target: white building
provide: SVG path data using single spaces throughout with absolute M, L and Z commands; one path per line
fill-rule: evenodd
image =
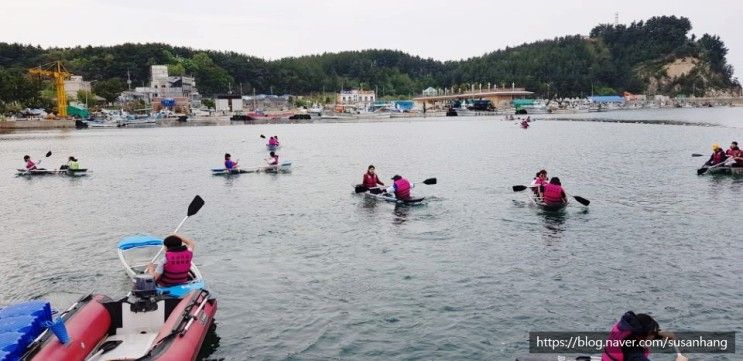
M 192 98 L 193 95 L 198 95 L 194 77 L 182 76 L 169 76 L 167 65 L 151 65 L 151 82 L 150 89 L 147 90 L 152 93 L 154 97 L 165 98 L 174 98 L 179 97 Z
M 374 91 L 356 90 L 349 90 L 347 91 L 342 91 L 336 94 L 336 100 L 337 108 L 343 108 L 339 111 L 368 110 L 376 100 L 376 95 Z

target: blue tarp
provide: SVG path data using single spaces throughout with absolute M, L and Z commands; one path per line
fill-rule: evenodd
M 415 105 L 413 101 L 407 100 L 399 100 L 401 101 L 396 101 L 394 102 L 395 106 L 396 109 L 403 110 L 409 110 L 413 109 L 414 105 Z
M 587 99 L 593 103 L 622 103 L 625 101 L 624 97 L 620 96 L 591 96 Z

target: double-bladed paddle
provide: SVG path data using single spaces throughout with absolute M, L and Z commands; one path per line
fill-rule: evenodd
M 572 196 L 576 201 L 585 206 L 587 206 L 590 204 L 590 200 L 584 198 L 579 196 Z M 530 187 L 522 185 L 513 185 L 512 188 L 514 192 L 520 192 L 530 188 Z
M 186 217 L 182 220 L 173 233 L 177 233 L 181 227 L 189 217 L 195 215 L 202 207 L 205 203 L 203 199 L 197 194 L 189 205 Z M 165 247 L 163 246 L 154 257 L 151 262 L 155 262 L 162 252 Z
M 698 175 L 702 175 L 706 173 L 709 169 L 716 168 L 722 166 L 724 166 L 730 158 L 727 159 L 716 164 L 711 166 L 707 166 L 705 162 L 705 164 L 703 167 L 698 169 L 697 172 Z

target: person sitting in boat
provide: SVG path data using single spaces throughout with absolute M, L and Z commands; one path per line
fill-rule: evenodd
M 673 333 L 661 331 L 657 322 L 650 315 L 644 314 L 637 314 L 628 310 L 612 328 L 608 337 L 608 341 L 613 341 L 604 348 L 601 361 L 649 361 L 649 356 L 650 352 L 649 348 L 638 345 L 632 345 L 632 341 L 637 343 L 641 340 L 666 339 L 675 339 L 676 337 Z M 675 361 L 689 361 L 686 357 L 679 354 L 675 357 Z
M 195 248 L 195 241 L 174 234 L 167 237 L 163 240 L 163 246 L 166 248 L 165 255 L 157 264 L 150 264 L 146 270 L 160 285 L 169 286 L 187 283 L 193 257 L 193 253 Z
M 383 182 L 380 181 L 376 173 L 375 174 L 375 169 L 374 165 L 369 165 L 367 172 L 363 176 L 362 185 L 369 189 L 376 188 L 378 185 L 385 186 Z
M 269 137 L 268 145 L 270 146 L 274 146 L 274 147 L 279 145 L 278 138 L 277 140 L 276 136 L 273 136 Z
M 402 200 L 407 200 L 412 198 L 410 192 L 413 186 L 408 180 L 404 178 L 399 175 L 395 175 L 393 178 L 392 176 L 393 184 L 384 191 L 388 194 L 394 194 L 395 198 Z
M 265 160 L 267 161 L 269 166 L 277 166 L 278 168 L 279 162 L 279 156 L 273 151 L 272 150 L 269 154 L 269 158 Z
M 542 186 L 549 183 L 549 179 L 547 176 L 547 171 L 543 169 L 536 173 L 535 177 L 531 183 L 531 187 L 535 194 L 541 196 L 540 191 L 541 186 Z
M 35 162 L 30 159 L 32 158 L 28 155 L 25 155 L 24 158 L 23 158 L 26 163 L 25 167 L 27 171 L 36 170 L 38 169 Z
M 65 170 L 70 170 L 72 171 L 81 169 L 77 159 L 73 156 L 69 156 L 67 164 L 61 166 L 60 169 Z
M 540 191 L 542 194 L 542 198 L 544 202 L 548 205 L 555 204 L 562 204 L 567 203 L 567 197 L 561 185 L 561 183 L 558 177 L 552 177 L 548 183 L 540 186 Z
M 713 148 L 713 153 L 710 157 L 710 159 L 704 164 L 708 166 L 713 166 L 722 163 L 726 161 L 728 157 L 727 156 L 723 150 L 719 145 L 720 144 L 715 144 L 711 147 Z
M 238 163 L 231 160 L 231 155 L 227 152 L 224 157 L 225 158 L 224 165 L 224 166 L 226 170 L 231 172 L 238 169 Z
M 730 158 L 734 159 L 735 161 L 732 165 L 732 167 L 743 167 L 743 151 L 739 149 L 737 141 L 733 141 L 731 144 L 730 148 L 726 151 L 726 155 Z

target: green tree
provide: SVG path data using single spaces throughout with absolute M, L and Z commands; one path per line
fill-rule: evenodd
M 121 79 L 117 78 L 110 78 L 112 79 L 97 81 L 93 86 L 93 92 L 104 98 L 107 102 L 112 103 L 118 98 L 122 91 L 126 90 L 126 85 Z

